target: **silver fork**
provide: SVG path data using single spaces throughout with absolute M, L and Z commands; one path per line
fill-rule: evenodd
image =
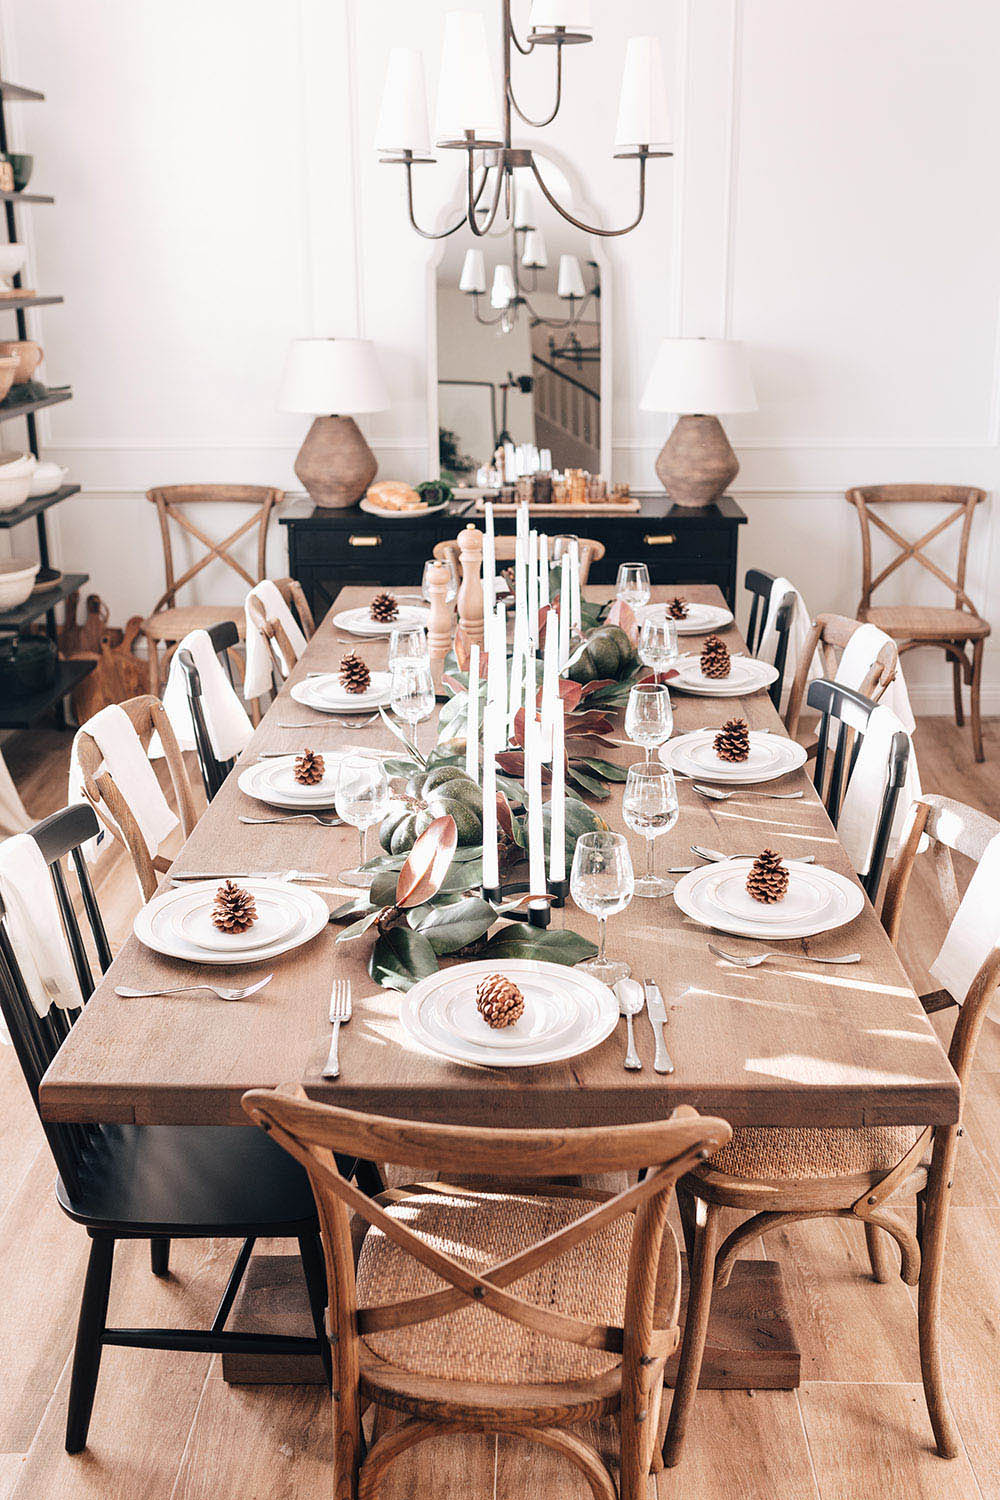
M 350 980 L 334 980 L 331 995 L 329 1013 L 329 1019 L 333 1029 L 328 1057 L 322 1072 L 323 1078 L 335 1078 L 339 1076 L 339 1060 L 338 1055 L 340 1026 L 350 1020 L 352 1014 L 351 987 Z
M 736 965 L 747 968 L 753 968 L 772 958 L 790 958 L 795 960 L 831 964 L 853 964 L 861 961 L 861 953 L 822 957 L 813 954 L 803 955 L 792 952 L 765 951 L 761 953 L 743 956 L 733 955 L 709 943 L 709 950 L 717 956 Z
M 691 844 L 690 848 L 692 852 L 704 860 L 711 862 L 725 861 L 732 858 L 747 857 L 736 855 L 729 855 L 703 846 Z M 782 856 L 792 862 L 799 863 L 815 863 L 815 854 L 805 854 L 794 856 Z
M 324 722 L 325 716 L 310 723 L 277 721 L 277 727 L 311 733 L 319 729 L 332 728 L 338 728 L 357 729 L 366 727 L 376 722 L 380 718 L 377 712 L 364 719 L 352 719 L 337 717 L 330 722 Z
M 691 783 L 697 792 L 704 797 L 714 800 L 728 800 L 735 796 L 746 796 L 753 795 L 778 800 L 788 800 L 799 799 L 804 796 L 804 792 L 800 790 L 789 792 L 767 792 L 754 789 L 725 791 L 718 788 L 706 785 L 695 781 Z
M 321 817 L 313 813 L 303 812 L 301 813 L 291 813 L 283 817 L 252 817 L 245 815 L 239 815 L 238 819 L 241 823 L 254 825 L 267 824 L 282 824 L 307 819 L 327 828 L 343 826 L 342 820 L 338 817 L 326 818 Z
M 224 1001 L 240 1001 L 263 989 L 270 981 L 274 975 L 269 974 L 262 979 L 246 987 L 231 989 L 222 989 L 207 983 L 148 991 L 116 986 L 114 993 L 122 998 L 148 998 L 206 990 Z

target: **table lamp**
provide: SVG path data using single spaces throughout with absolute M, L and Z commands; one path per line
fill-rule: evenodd
M 663 340 L 649 375 L 640 404 L 642 410 L 679 413 L 677 421 L 656 461 L 655 472 L 673 502 L 683 506 L 705 506 L 719 498 L 739 472 L 739 463 L 716 414 L 756 410 L 757 403 L 745 347 L 741 342 L 706 338 L 671 338 Z
M 385 410 L 390 403 L 373 345 L 367 340 L 339 338 L 292 339 L 286 358 L 278 402 L 278 410 L 313 414 L 314 419 L 293 466 L 295 473 L 317 507 L 344 508 L 355 504 L 364 494 L 377 473 L 376 459 L 351 414 Z

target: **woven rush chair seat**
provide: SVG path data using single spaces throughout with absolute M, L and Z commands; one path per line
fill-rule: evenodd
M 192 605 L 168 608 L 144 619 L 142 629 L 146 635 L 157 641 L 177 642 L 193 630 L 200 629 L 207 630 L 220 623 L 231 622 L 236 625 L 240 638 L 244 636 L 245 626 L 243 606 L 228 606 Z
M 729 1143 L 712 1156 L 708 1171 L 745 1179 L 761 1181 L 818 1180 L 869 1175 L 879 1180 L 900 1161 L 922 1133 L 921 1126 L 854 1128 L 799 1129 L 750 1127 L 735 1130 Z
M 366 1334 L 362 1340 L 377 1357 L 412 1373 L 454 1380 L 459 1371 L 465 1380 L 509 1384 L 572 1380 L 600 1375 L 620 1365 L 620 1356 L 557 1341 L 481 1307 L 468 1305 L 446 1317 L 401 1329 Z M 390 1216 L 478 1274 L 574 1221 L 600 1200 L 586 1195 L 549 1198 L 496 1190 L 450 1192 L 447 1187 L 431 1184 L 425 1189 L 402 1189 L 399 1201 L 385 1203 Z M 598 1235 L 510 1285 L 509 1290 L 524 1300 L 597 1322 L 620 1323 L 623 1317 L 632 1225 L 631 1215 L 622 1215 Z M 442 1289 L 445 1283 L 372 1227 L 362 1243 L 357 1272 L 358 1307 L 391 1303 Z
M 859 617 L 897 638 L 936 640 L 942 638 L 980 639 L 990 635 L 991 628 L 988 622 L 965 610 L 933 606 L 895 605 L 891 606 L 869 606 L 861 611 Z

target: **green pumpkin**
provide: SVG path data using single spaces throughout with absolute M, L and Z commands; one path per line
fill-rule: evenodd
M 616 678 L 624 675 L 634 664 L 635 656 L 631 641 L 626 633 L 617 626 L 610 625 L 600 627 L 589 635 L 570 662 L 566 674 L 573 681 L 583 684 L 593 681 Z
M 408 852 L 422 832 L 438 818 L 450 813 L 456 823 L 459 845 L 467 848 L 482 843 L 482 797 L 479 785 L 457 766 L 441 766 L 411 778 L 407 784 L 408 801 L 393 807 L 380 826 L 379 837 L 383 849 L 394 855 Z

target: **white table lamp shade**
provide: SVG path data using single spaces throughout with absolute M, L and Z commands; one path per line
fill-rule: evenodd
M 533 0 L 529 20 L 530 31 L 547 31 L 561 28 L 574 33 L 592 33 L 592 0 Z
M 485 142 L 502 143 L 498 94 L 487 44 L 484 18 L 479 12 L 451 11 L 445 17 L 438 91 L 435 136 L 438 144 L 461 141 L 466 131 L 472 131 L 477 139 Z
M 522 265 L 528 268 L 543 269 L 547 267 L 548 263 L 547 252 L 544 237 L 541 231 L 532 229 L 528 231 L 525 236 L 522 257 Z
M 667 105 L 667 96 L 660 41 L 656 36 L 639 36 L 628 39 L 623 71 L 615 142 L 616 148 L 627 149 L 642 146 L 658 149 L 669 147 L 672 141 L 672 128 Z
M 375 142 L 377 150 L 388 154 L 409 150 L 416 155 L 427 156 L 430 152 L 427 100 L 423 58 L 419 51 L 395 46 L 390 52 Z
M 557 290 L 557 296 L 564 298 L 585 296 L 585 287 L 579 259 L 573 254 L 560 254 Z
M 516 288 L 511 267 L 505 263 L 501 263 L 495 268 L 491 291 L 491 306 L 496 309 L 505 309 L 516 295 Z
M 459 290 L 466 293 L 486 293 L 486 273 L 484 255 L 482 250 L 477 248 L 469 248 L 465 253 L 459 283 Z
M 370 341 L 353 339 L 311 338 L 291 340 L 286 358 L 278 399 L 278 410 L 316 415 L 364 413 L 385 410 L 389 405 L 388 394 L 373 345 Z
M 663 340 L 647 380 L 640 404 L 641 410 L 690 414 L 714 415 L 756 410 L 757 402 L 745 346 L 737 341 L 691 338 L 670 338 Z
M 515 229 L 534 230 L 537 226 L 537 215 L 534 194 L 531 188 L 519 181 L 516 181 L 514 199 L 514 225 Z

